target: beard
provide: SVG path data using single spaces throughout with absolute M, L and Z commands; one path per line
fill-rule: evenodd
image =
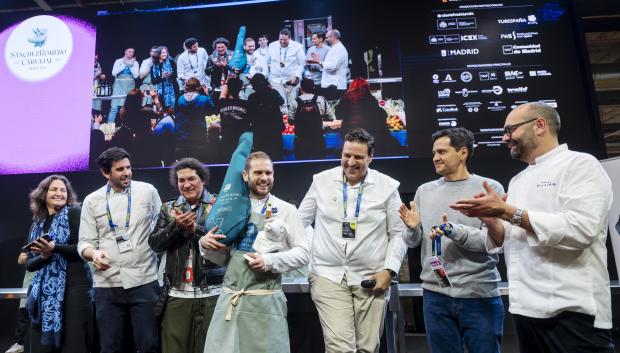
M 514 147 L 510 149 L 510 154 L 512 159 L 521 159 L 522 154 L 523 154 L 521 146 L 519 142 L 513 141 L 511 142 L 516 145 Z
M 110 183 L 120 189 L 125 189 L 128 187 L 131 180 L 131 177 L 120 177 L 122 178 L 114 179 L 110 179 Z
M 524 155 L 535 148 L 532 136 L 528 134 L 522 136 L 519 140 L 515 140 L 511 139 L 508 144 L 514 144 L 514 147 L 510 148 L 510 154 L 512 159 L 523 160 Z
M 268 189 L 265 191 L 259 190 L 259 186 L 258 181 L 250 180 L 251 181 L 247 184 L 252 194 L 262 197 L 267 196 L 270 192 L 272 188 L 273 184 L 265 185 Z

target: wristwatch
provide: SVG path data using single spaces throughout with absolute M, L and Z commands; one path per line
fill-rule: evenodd
M 510 219 L 510 223 L 515 226 L 519 226 L 521 225 L 523 209 L 521 208 L 517 208 L 514 214 Z

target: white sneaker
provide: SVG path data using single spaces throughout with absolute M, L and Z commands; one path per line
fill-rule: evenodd
M 5 353 L 20 353 L 24 352 L 24 346 L 20 344 L 16 343 L 12 345 Z

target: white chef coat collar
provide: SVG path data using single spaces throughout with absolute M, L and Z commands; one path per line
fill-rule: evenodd
M 567 144 L 561 144 L 544 154 L 536 158 L 535 159 L 535 164 L 539 164 L 546 161 L 551 159 L 555 156 L 559 154 L 568 150 L 568 148 Z

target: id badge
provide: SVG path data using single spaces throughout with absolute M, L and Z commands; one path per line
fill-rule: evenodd
M 342 225 L 342 234 L 343 238 L 348 239 L 355 239 L 356 231 L 358 220 L 357 218 L 347 218 L 343 220 Z
M 451 287 L 452 285 L 449 279 L 442 262 L 439 256 L 432 256 L 426 259 L 427 263 L 430 265 L 440 287 Z
M 118 247 L 119 253 L 124 253 L 132 250 L 132 246 L 128 235 L 123 233 L 124 234 L 117 234 L 115 239 Z

